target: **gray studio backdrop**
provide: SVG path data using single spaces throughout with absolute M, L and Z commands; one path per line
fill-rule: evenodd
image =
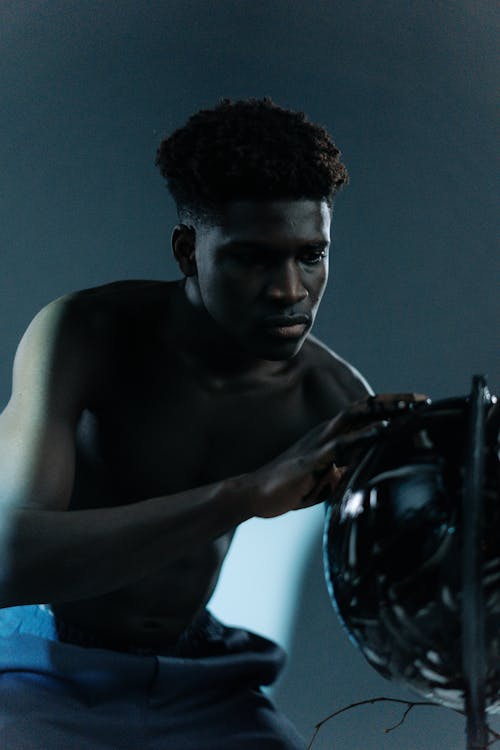
M 437 397 L 466 393 L 472 373 L 487 372 L 493 391 L 500 387 L 498 253 L 494 245 L 493 96 L 495 77 L 493 47 L 498 24 L 491 2 L 421 0 L 334 1 L 256 0 L 117 2 L 2 0 L 0 7 L 0 194 L 0 404 L 7 402 L 10 385 L 10 367 L 16 343 L 34 313 L 48 301 L 68 291 L 125 278 L 174 278 L 177 274 L 168 249 L 175 211 L 152 160 L 158 141 L 200 107 L 213 105 L 221 97 L 271 96 L 281 105 L 304 110 L 331 131 L 350 171 L 351 184 L 337 200 L 330 289 L 325 298 L 315 333 L 362 371 L 377 391 L 416 390 Z M 290 664 L 275 697 L 308 737 L 315 722 L 343 704 L 377 695 L 403 695 L 372 673 L 341 630 L 327 601 L 317 540 L 298 593 Z M 349 712 L 324 728 L 313 747 L 373 750 L 438 750 L 462 746 L 463 720 L 445 709 L 415 709 L 401 728 L 384 735 L 383 730 L 401 716 L 394 708 L 376 706 Z

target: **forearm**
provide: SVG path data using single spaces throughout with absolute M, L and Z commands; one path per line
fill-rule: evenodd
M 12 606 L 28 603 L 71 601 L 99 595 L 119 588 L 157 571 L 185 553 L 230 531 L 253 515 L 251 508 L 253 489 L 246 476 L 226 480 L 175 495 L 150 499 L 124 506 L 86 510 L 56 511 L 23 509 L 15 511 L 10 518 L 8 535 L 0 548 L 0 606 Z

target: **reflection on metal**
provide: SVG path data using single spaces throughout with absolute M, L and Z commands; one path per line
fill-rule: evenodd
M 324 546 L 325 573 L 330 597 L 352 641 L 360 648 L 369 663 L 385 677 L 402 682 L 430 700 L 467 713 L 467 750 L 487 745 L 486 714 L 500 712 L 500 469 L 498 450 L 498 407 L 494 407 L 483 377 L 475 376 L 470 397 L 442 400 L 393 419 L 386 431 L 364 453 L 341 496 L 328 507 L 325 523 Z

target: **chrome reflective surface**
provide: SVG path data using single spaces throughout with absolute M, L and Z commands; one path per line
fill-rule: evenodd
M 353 474 L 341 498 L 328 506 L 325 522 L 324 545 L 325 574 L 331 599 L 352 640 L 360 649 L 370 664 L 385 677 L 402 682 L 427 698 L 453 708 L 464 710 L 464 683 L 462 671 L 461 556 L 463 543 L 462 510 L 467 432 L 467 398 L 436 402 L 419 412 L 394 419 L 386 433 L 369 449 Z M 483 497 L 483 583 L 487 665 L 486 688 L 486 710 L 500 713 L 500 470 L 498 454 L 498 432 L 496 428 L 488 432 Z

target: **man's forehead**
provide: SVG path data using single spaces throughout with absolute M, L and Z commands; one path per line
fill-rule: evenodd
M 280 237 L 301 238 L 309 240 L 313 238 L 328 240 L 331 220 L 331 210 L 326 201 L 316 200 L 282 200 L 278 201 L 237 201 L 225 204 L 216 225 L 212 229 L 215 234 L 228 240 L 249 240 L 261 237 Z

